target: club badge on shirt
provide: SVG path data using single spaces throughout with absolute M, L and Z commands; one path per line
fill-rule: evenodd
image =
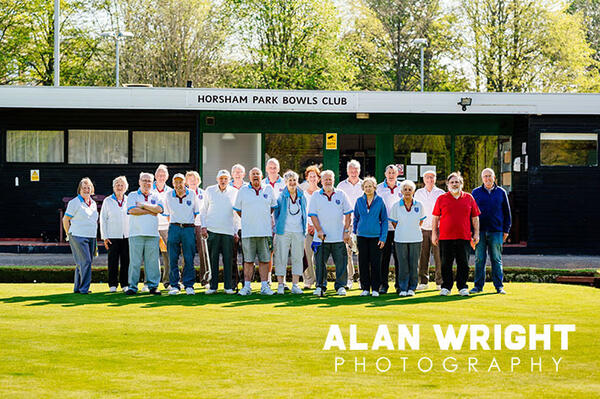
M 340 205 L 341 201 L 338 199 L 336 199 L 336 204 L 339 205 Z
M 267 194 L 263 194 L 263 196 L 266 200 L 268 197 L 268 195 Z
M 152 205 L 156 204 L 156 200 L 155 199 L 151 199 L 151 204 L 154 204 Z
M 192 205 L 192 201 L 191 200 L 187 200 L 186 202 L 188 206 L 191 206 Z

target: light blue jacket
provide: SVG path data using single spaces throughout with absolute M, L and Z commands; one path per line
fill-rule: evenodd
M 285 234 L 285 224 L 290 202 L 290 195 L 287 186 L 281 193 L 277 201 L 278 205 L 274 210 L 275 226 L 275 233 L 281 235 Z M 306 199 L 303 192 L 300 188 L 297 188 L 297 201 L 300 201 L 301 215 L 303 234 L 306 235 L 307 218 Z

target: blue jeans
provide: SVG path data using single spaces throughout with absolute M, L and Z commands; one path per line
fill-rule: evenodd
M 196 248 L 195 232 L 194 227 L 183 227 L 171 224 L 168 231 L 168 239 L 167 246 L 170 264 L 169 283 L 171 287 L 179 288 L 180 273 L 178 264 L 180 253 L 183 252 L 184 264 L 182 280 L 185 288 L 189 287 L 193 288 L 195 281 L 195 276 L 194 259 Z
M 493 284 L 497 290 L 503 288 L 503 275 L 501 254 L 503 242 L 503 232 L 480 232 L 480 240 L 475 249 L 475 270 L 474 287 L 482 292 L 485 283 L 486 273 L 486 255 L 489 253 L 491 264 L 491 272 Z
M 96 247 L 96 238 L 92 238 L 75 236 L 70 235 L 69 242 L 74 258 L 76 265 L 74 279 L 74 292 L 86 294 L 89 290 L 91 282 L 91 266 Z
M 159 236 L 134 236 L 129 238 L 130 265 L 129 266 L 129 289 L 137 293 L 137 287 L 139 282 L 141 265 L 143 260 L 146 279 L 149 289 L 157 288 L 160 281 L 159 252 Z

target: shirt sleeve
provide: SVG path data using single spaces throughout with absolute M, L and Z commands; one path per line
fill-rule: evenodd
M 479 216 L 481 212 L 480 211 L 478 206 L 474 198 L 471 195 L 471 201 L 472 205 L 471 210 L 471 218 Z
M 396 202 L 392 207 L 389 214 L 388 219 L 391 222 L 397 223 L 398 221 L 398 215 L 399 205 L 398 207 L 399 202 Z
M 343 211 L 344 215 L 350 214 L 353 213 L 353 209 L 350 204 L 350 202 L 347 195 L 342 191 L 341 191 L 343 194 Z
M 315 192 L 312 197 L 309 206 L 308 217 L 314 216 L 318 216 L 317 211 L 317 205 L 316 196 L 319 193 Z
M 168 217 L 170 214 L 170 209 L 168 205 L 168 201 L 166 199 L 164 202 L 157 196 L 155 196 L 156 200 L 156 205 L 160 206 L 163 210 L 162 215 Z
M 193 211 L 195 216 L 200 214 L 200 207 L 204 200 L 200 200 L 195 194 L 194 196 Z M 203 197 L 204 199 L 204 194 Z
M 236 211 L 242 211 L 242 189 L 244 188 L 240 188 L 239 192 L 237 193 L 233 208 Z
M 440 195 L 436 200 L 432 213 L 432 216 L 441 216 L 441 211 L 442 207 L 441 204 L 441 200 L 442 196 Z
M 422 202 L 419 202 L 419 220 L 425 220 L 426 218 L 424 207 Z
M 503 219 L 503 232 L 505 233 L 509 233 L 512 223 L 512 221 L 510 205 L 506 191 L 503 190 L 503 201 L 502 205 Z
M 353 216 L 354 214 L 353 225 L 353 234 L 357 235 L 357 227 L 360 219 L 359 204 L 360 199 L 361 198 L 357 199 L 354 209 Z
M 100 228 L 101 238 L 103 241 L 106 237 L 106 225 L 108 222 L 108 201 L 107 201 L 109 197 L 106 197 L 103 202 L 102 205 L 100 213 Z
M 382 204 L 381 208 L 380 219 L 381 224 L 380 225 L 380 241 L 386 242 L 388 231 L 388 225 L 389 220 L 386 207 L 385 208 L 385 204 Z
M 77 197 L 68 202 L 67 207 L 65 213 L 65 215 L 70 217 L 73 218 L 76 214 L 78 210 L 78 208 L 75 201 L 81 201 Z
M 132 209 L 137 207 L 136 202 L 136 198 L 138 197 L 134 194 L 130 194 L 127 199 L 127 205 L 126 203 L 127 208 L 127 212 L 129 215 L 129 211 Z
M 276 198 L 273 190 L 269 190 L 271 191 L 270 196 L 271 208 L 276 208 L 278 207 L 278 203 L 277 198 Z M 280 196 L 281 198 L 281 195 Z
M 206 190 L 205 189 L 203 196 L 204 197 L 199 207 L 200 222 L 202 227 L 206 227 L 206 217 L 210 200 L 210 191 Z

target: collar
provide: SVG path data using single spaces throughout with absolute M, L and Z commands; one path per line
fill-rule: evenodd
M 266 183 L 273 185 L 277 184 L 282 182 L 282 180 L 281 176 L 278 175 L 278 179 L 273 183 L 271 183 L 268 176 L 263 179 L 263 182 Z
M 280 194 L 286 197 L 291 197 L 291 194 L 286 186 Z M 303 196 L 303 190 L 298 187 L 296 188 L 297 198 L 299 198 Z
M 156 185 L 156 181 L 154 181 L 153 184 L 152 189 L 155 190 L 160 193 L 165 192 L 169 187 L 165 182 L 165 184 L 163 189 L 159 191 Z
M 237 189 L 240 189 L 245 183 L 243 181 L 242 179 L 242 185 L 241 183 L 240 187 L 236 187 L 234 183 L 234 180 L 231 180 L 229 184 L 231 186 Z
M 356 184 L 353 184 L 349 179 L 348 177 L 347 179 L 345 179 L 346 182 L 354 187 L 355 186 L 362 183 L 362 179 L 359 178 Z
M 174 188 L 172 191 L 172 196 L 174 197 L 178 197 L 177 194 L 176 190 Z M 189 195 L 189 189 L 186 188 L 185 194 L 184 197 Z M 183 198 L 182 196 L 181 198 Z
M 81 202 L 85 202 L 85 201 L 81 195 L 79 193 L 77 197 Z
M 320 195 L 321 194 L 327 197 L 328 201 L 331 201 L 333 196 L 336 192 L 334 188 L 333 187 L 332 192 L 330 196 L 325 193 L 323 187 L 320 191 Z
M 493 191 L 497 188 L 497 184 L 495 183 L 494 183 L 492 188 L 490 189 L 489 192 Z M 481 186 L 484 190 L 488 191 L 488 189 L 485 186 L 485 184 L 482 184 Z
M 387 180 L 388 179 L 384 180 L 383 185 L 384 183 L 384 187 L 389 188 L 391 189 L 389 190 L 396 190 L 394 189 L 398 188 L 398 184 L 396 181 L 396 186 L 395 184 L 394 188 L 390 188 L 388 184 L 387 185 Z

